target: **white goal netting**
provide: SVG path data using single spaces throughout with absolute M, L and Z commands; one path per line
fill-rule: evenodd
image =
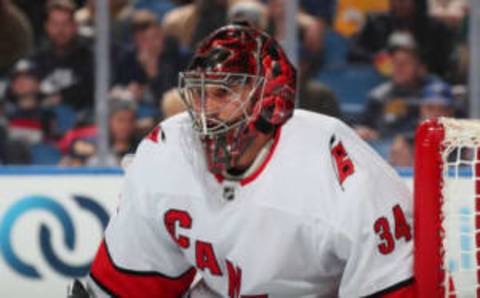
M 445 274 L 443 282 L 445 297 L 480 297 L 479 283 L 480 279 L 480 197 L 480 121 L 464 120 L 441 119 L 439 122 L 444 126 L 445 134 L 442 151 L 442 176 L 443 180 L 441 184 L 441 220 L 442 230 L 440 231 L 442 242 L 441 254 L 443 258 L 442 263 Z

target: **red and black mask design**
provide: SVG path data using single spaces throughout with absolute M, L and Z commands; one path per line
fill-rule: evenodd
M 264 33 L 245 25 L 228 25 L 217 30 L 200 43 L 187 70 L 180 74 L 179 89 L 193 121 L 194 128 L 199 134 L 206 153 L 210 171 L 216 173 L 235 167 L 239 159 L 258 134 L 271 132 L 277 127 L 285 123 L 293 115 L 296 89 L 296 71 L 287 58 L 284 52 L 274 39 Z

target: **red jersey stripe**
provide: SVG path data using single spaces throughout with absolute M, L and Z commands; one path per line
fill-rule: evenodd
M 192 268 L 178 277 L 169 277 L 160 273 L 154 272 L 149 272 L 135 271 L 121 268 L 114 264 L 109 253 L 105 240 L 100 246 L 94 261 L 92 265 L 90 274 L 93 280 L 103 289 L 111 295 L 117 297 L 140 298 L 146 297 L 173 298 L 179 297 L 187 291 L 195 275 L 196 269 Z
M 282 127 L 280 127 L 275 131 L 274 141 L 265 159 L 258 169 L 250 175 L 244 178 L 240 181 L 241 186 L 244 186 L 253 181 L 257 178 L 266 167 L 272 157 L 280 138 L 281 132 Z

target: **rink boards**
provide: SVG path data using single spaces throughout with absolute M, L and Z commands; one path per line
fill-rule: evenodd
M 48 168 L 0 168 L 0 297 L 30 298 L 35 297 L 65 297 L 67 283 L 74 277 L 83 275 L 88 271 L 88 267 L 102 238 L 102 232 L 110 216 L 117 206 L 119 192 L 122 184 L 122 171 L 118 169 L 70 169 Z M 408 185 L 412 186 L 412 170 L 404 169 L 398 172 Z M 463 264 L 455 264 L 456 269 Z M 465 184 L 470 180 L 466 177 Z M 462 212 L 468 212 L 464 208 Z

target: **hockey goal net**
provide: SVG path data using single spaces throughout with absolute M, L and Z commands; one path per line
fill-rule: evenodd
M 416 133 L 414 194 L 415 198 L 415 274 L 417 285 L 417 297 L 480 297 L 480 132 L 480 121 L 442 118 L 436 121 L 428 121 L 419 126 Z

